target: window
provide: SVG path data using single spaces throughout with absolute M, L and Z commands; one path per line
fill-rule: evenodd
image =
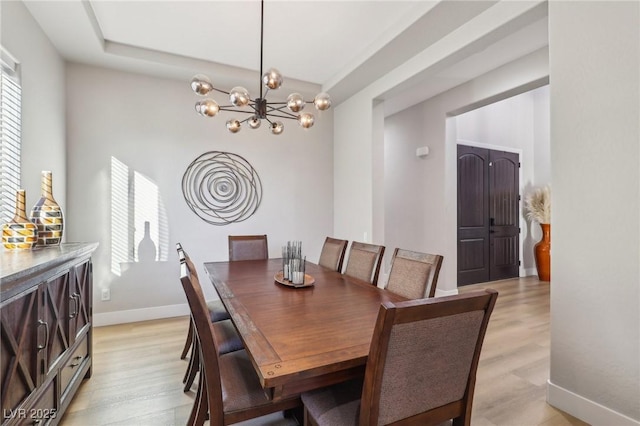
M 0 221 L 5 223 L 11 220 L 15 212 L 15 195 L 20 186 L 20 162 L 21 140 L 21 91 L 19 69 L 19 65 L 4 48 L 0 48 L 1 52 L 0 108 Z

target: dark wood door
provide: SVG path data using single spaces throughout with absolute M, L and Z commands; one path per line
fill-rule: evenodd
M 518 276 L 519 264 L 519 163 L 518 154 L 468 146 L 458 145 L 458 285 L 465 285 L 514 277 Z

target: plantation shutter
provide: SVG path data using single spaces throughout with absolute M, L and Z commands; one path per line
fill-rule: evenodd
M 0 221 L 4 223 L 8 222 L 12 219 L 15 212 L 15 200 L 16 192 L 20 187 L 21 120 L 21 89 L 18 63 L 2 47 L 1 52 L 0 109 Z

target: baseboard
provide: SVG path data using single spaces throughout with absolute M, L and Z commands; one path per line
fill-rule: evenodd
M 173 305 L 127 310 L 101 313 L 94 313 L 93 318 L 93 326 L 103 326 L 127 323 L 151 320 L 190 315 L 188 304 L 183 304 Z
M 552 383 L 549 379 L 547 382 L 547 402 L 551 405 L 583 421 L 592 425 L 640 426 L 640 422 L 610 409 L 606 407 L 563 388 Z
M 521 273 L 520 277 L 535 276 L 537 276 L 537 270 L 534 268 L 525 268 L 527 269 L 523 269 L 523 274 Z
M 458 289 L 449 290 L 445 290 L 437 289 L 436 287 L 436 290 L 435 297 L 441 297 L 446 296 L 457 295 L 458 293 Z

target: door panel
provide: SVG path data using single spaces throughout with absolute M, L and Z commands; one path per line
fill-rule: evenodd
M 458 285 L 464 285 L 489 280 L 489 237 L 488 216 L 489 212 L 488 195 L 489 191 L 488 176 L 488 167 L 489 159 L 487 150 L 473 147 L 458 145 L 458 276 Z
M 519 262 L 519 154 L 513 153 L 489 150 L 489 164 L 490 236 L 490 280 L 498 280 L 518 276 Z
M 519 276 L 519 163 L 518 154 L 473 147 L 458 144 L 458 286 Z

